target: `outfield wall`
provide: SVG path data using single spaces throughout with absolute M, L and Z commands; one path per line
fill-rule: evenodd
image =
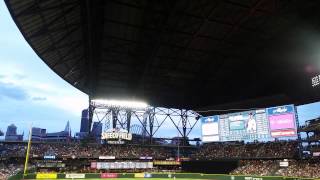
M 68 174 L 46 173 L 38 173 L 36 174 L 28 174 L 24 179 L 82 179 L 99 178 L 103 179 L 114 178 L 156 178 L 171 179 L 175 177 L 177 178 L 196 179 L 203 179 L 226 180 L 301 180 L 299 179 L 308 180 L 315 180 L 311 178 L 284 177 L 280 176 L 254 176 L 234 175 L 212 174 L 187 173 L 94 173 L 84 174 L 76 173 Z M 21 174 L 14 176 L 10 177 L 9 180 L 17 180 L 22 179 L 22 175 Z

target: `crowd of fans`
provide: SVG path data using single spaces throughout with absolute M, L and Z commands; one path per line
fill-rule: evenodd
M 291 160 L 296 157 L 298 148 L 297 142 L 293 141 L 276 141 L 278 142 L 257 143 L 259 142 L 245 144 L 240 142 L 228 143 L 216 143 L 206 144 L 199 147 L 179 147 L 179 152 L 177 147 L 162 146 L 126 145 L 99 145 L 95 144 L 65 143 L 33 143 L 31 147 L 30 158 L 39 161 L 45 156 L 54 156 L 59 159 L 71 158 L 78 161 L 82 161 L 82 158 L 88 158 L 87 163 L 92 158 L 99 158 L 99 156 L 113 156 L 117 159 L 139 159 L 142 157 L 152 157 L 152 159 L 176 159 L 179 154 L 179 157 L 185 157 L 193 159 L 206 160 L 223 159 L 230 158 L 241 159 L 239 167 L 233 170 L 230 174 L 258 175 L 260 176 L 269 175 L 293 176 L 304 177 L 320 177 L 320 163 L 314 163 L 310 161 L 303 160 L 299 161 Z M 0 143 L 0 157 L 7 159 L 11 157 L 18 159 L 24 159 L 27 148 L 27 143 Z M 22 162 L 19 166 L 12 164 L 6 164 L 2 163 L 0 166 L 0 177 L 7 177 L 21 170 Z M 279 160 L 274 159 L 286 158 L 289 159 L 289 167 L 284 168 L 279 166 Z M 90 167 L 86 166 L 82 171 L 91 171 Z M 262 160 L 264 159 L 273 159 L 271 160 Z M 71 171 L 77 171 L 77 169 Z
M 14 164 L 0 163 L 0 180 L 4 180 L 9 178 L 11 176 L 16 174 L 21 171 L 22 171 L 23 166 L 21 165 Z
M 247 160 L 241 162 L 239 167 L 232 171 L 230 174 L 239 175 L 245 175 L 268 176 L 279 176 L 298 177 L 319 178 L 320 176 L 320 166 L 319 162 L 310 161 L 304 160 L 299 161 L 295 160 L 291 160 L 288 162 L 290 166 L 286 167 L 280 167 L 279 162 L 279 160 Z
M 238 168 L 231 172 L 231 174 L 242 175 L 258 175 L 260 176 L 271 175 L 272 171 L 275 171 L 276 166 L 276 162 L 271 160 L 264 160 L 266 161 L 260 160 L 254 160 L 252 161 L 242 161 L 241 160 L 240 165 Z
M 221 143 L 216 143 L 203 145 L 200 149 L 191 156 L 196 159 L 217 159 L 222 158 L 220 159 L 227 158 L 265 158 L 269 157 L 274 158 L 292 158 L 298 154 L 298 145 L 296 141 L 278 141 L 280 142 L 256 143 L 250 143 L 246 144 L 240 143 L 229 144 Z
M 71 143 L 67 144 L 53 143 L 49 144 L 45 143 L 37 143 L 32 145 L 30 153 L 32 157 L 42 157 L 46 155 L 54 155 L 57 157 L 98 158 L 100 156 L 115 156 L 116 158 L 131 159 L 143 157 L 151 157 L 155 159 L 165 159 L 173 157 L 177 157 L 177 147 L 153 146 L 123 145 L 82 145 L 78 143 Z M 236 158 L 263 158 L 267 157 L 278 158 L 292 158 L 298 154 L 298 144 L 294 141 L 278 141 L 280 142 L 258 143 L 248 143 L 250 144 L 238 143 L 229 144 L 223 143 L 218 143 L 206 144 L 197 149 L 195 148 L 180 147 L 180 156 L 189 157 L 196 159 L 213 159 Z M 0 155 L 19 157 L 24 157 L 27 149 L 27 144 L 23 143 L 18 144 L 3 144 L 0 148 Z
M 276 175 L 286 176 L 297 177 L 304 177 L 319 178 L 320 176 L 320 166 L 319 162 L 305 161 L 291 161 L 288 168 L 280 168 L 276 173 Z
M 151 157 L 159 159 L 164 159 L 174 157 L 174 148 L 155 146 L 157 147 L 151 146 L 123 145 L 82 145 L 78 143 L 68 144 L 58 144 L 60 143 L 48 144 L 42 143 L 40 144 L 32 144 L 30 152 L 30 157 L 42 157 L 46 155 L 54 155 L 58 158 L 70 157 L 77 158 L 97 158 L 100 156 L 113 156 L 117 158 L 130 159 L 144 157 Z M 4 144 L 0 149 L 0 155 L 4 156 L 17 157 L 24 157 L 27 149 L 27 144 Z

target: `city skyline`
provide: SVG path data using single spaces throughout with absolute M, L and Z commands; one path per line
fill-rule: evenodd
M 297 114 L 299 119 L 299 125 L 304 125 L 305 121 L 308 120 L 314 119 L 320 117 L 320 112 L 319 110 L 320 102 L 315 102 L 317 103 L 313 103 L 297 106 Z M 83 133 L 88 131 L 88 129 L 83 129 L 84 124 L 86 126 L 88 122 L 83 120 L 86 119 L 83 117 L 86 112 L 84 112 L 88 109 L 85 109 L 81 111 L 81 116 L 76 127 L 69 127 L 69 121 L 66 121 L 68 127 L 70 128 L 71 132 L 71 136 L 73 137 L 77 136 L 77 133 L 81 132 Z M 8 124 L 7 128 L 12 125 L 15 125 L 17 129 L 17 134 L 24 134 L 24 138 L 25 140 L 28 136 L 28 132 L 30 131 L 19 131 L 19 126 L 13 122 L 14 123 Z M 48 133 L 52 133 L 59 132 L 63 131 L 63 127 L 67 127 L 62 125 L 60 130 L 51 131 L 47 127 L 41 126 L 38 127 L 32 126 L 32 128 L 39 128 L 44 129 L 50 131 L 45 131 Z M 194 129 L 194 131 L 197 136 L 195 137 L 199 137 L 201 136 L 201 132 L 200 125 L 201 127 L 201 122 L 199 121 L 196 126 L 198 128 Z M 96 121 L 92 123 L 91 128 L 93 130 L 97 121 Z M 0 140 L 5 138 L 6 131 L 2 130 L 4 134 L 3 138 L 0 137 Z M 177 135 L 176 133 L 171 133 L 172 138 L 173 137 Z M 158 137 L 170 137 L 170 135 L 168 136 L 155 136 Z M 101 129 L 102 131 L 102 126 L 104 126 L 102 122 L 98 122 L 102 124 Z

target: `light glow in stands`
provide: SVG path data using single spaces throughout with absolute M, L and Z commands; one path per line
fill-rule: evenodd
M 315 76 L 311 78 L 313 88 L 314 87 L 319 86 L 320 84 L 320 75 L 316 75 L 318 76 Z
M 130 101 L 114 100 L 98 99 L 92 100 L 96 105 L 104 105 L 114 107 L 122 107 L 129 108 L 140 109 L 144 109 L 148 107 L 148 104 L 146 102 L 136 101 Z

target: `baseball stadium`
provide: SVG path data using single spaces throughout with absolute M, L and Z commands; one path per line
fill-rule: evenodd
M 43 128 L 31 127 L 27 137 L 8 134 L 9 129 L 17 129 L 13 124 L 8 127 L 5 140 L 0 142 L 0 179 L 18 180 L 23 179 L 33 180 L 37 179 L 136 180 L 142 179 L 161 180 L 313 180 L 320 179 L 320 117 L 301 122 L 301 117 L 297 109 L 301 105 L 320 102 L 320 90 L 320 41 L 320 1 L 285 0 L 14 0 L 4 0 L 5 4 L 16 26 L 31 49 L 52 71 L 74 88 L 88 95 L 88 107 L 81 112 L 80 131 L 72 136 L 69 121 L 62 132 L 48 133 Z

